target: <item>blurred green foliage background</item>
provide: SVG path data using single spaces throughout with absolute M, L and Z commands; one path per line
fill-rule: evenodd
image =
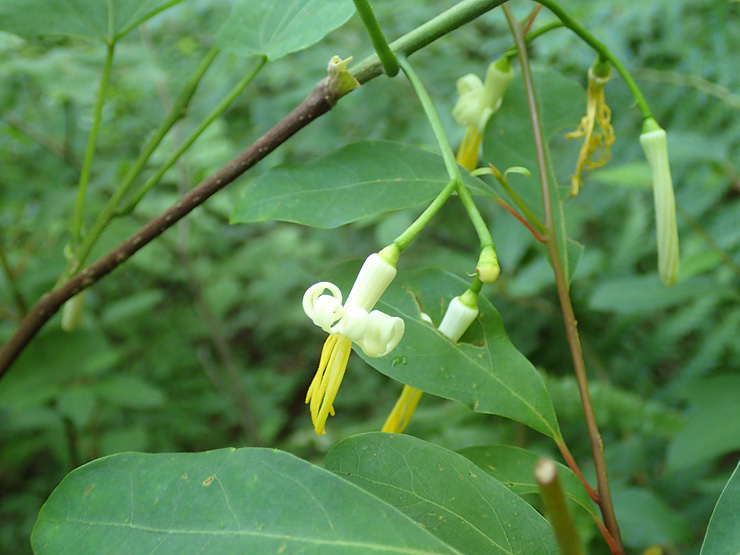
M 28 538 L 40 506 L 68 471 L 94 458 L 123 451 L 198 451 L 226 446 L 271 445 L 319 463 L 332 443 L 354 433 L 380 429 L 401 388 L 353 356 L 325 436 L 315 436 L 303 400 L 318 360 L 323 335 L 306 319 L 299 304 L 303 292 L 325 268 L 376 251 L 413 220 L 418 208 L 368 219 L 332 231 L 281 223 L 229 226 L 228 218 L 241 192 L 267 168 L 286 161 L 301 163 L 361 139 L 392 139 L 435 150 L 432 133 L 406 80 L 378 78 L 345 98 L 336 107 L 88 292 L 81 326 L 73 333 L 62 332 L 57 315 L 43 330 L 0 383 L 0 553 L 30 552 Z M 587 175 L 581 195 L 565 202 L 570 235 L 587 247 L 571 287 L 623 535 L 632 551 L 663 544 L 668 553 L 697 553 L 714 503 L 737 461 L 740 444 L 740 294 L 740 167 L 740 97 L 738 3 L 721 0 L 670 0 L 611 2 L 599 0 L 566 6 L 631 69 L 669 138 L 682 245 L 681 281 L 672 289 L 663 288 L 657 276 L 649 172 L 638 143 L 640 117 L 626 88 L 616 75 L 606 89 L 617 137 L 609 166 Z M 105 48 L 76 39 L 25 40 L 0 32 L 0 245 L 9 270 L 0 275 L 0 340 L 10 338 L 24 308 L 53 286 L 65 263 L 63 253 Z M 151 20 L 119 43 L 86 206 L 90 222 L 130 166 L 181 85 L 213 43 L 213 36 L 228 13 L 229 1 L 189 0 Z M 316 46 L 269 65 L 129 217 L 113 221 L 93 253 L 101 255 L 259 137 L 308 94 L 333 54 L 361 59 L 372 49 L 357 15 Z M 501 313 L 512 341 L 545 374 L 568 444 L 588 471 L 590 451 L 551 273 L 541 247 L 520 224 L 492 201 L 479 204 L 493 231 L 502 268 L 501 278 L 483 291 Z M 470 71 L 479 74 L 512 43 L 502 12 L 497 9 L 413 56 L 454 143 L 463 137 L 449 112 L 456 100 L 455 79 Z M 452 449 L 505 442 L 555 456 L 549 440 L 513 422 L 475 414 L 457 403 L 425 396 L 407 432 Z M 458 203 L 451 202 L 401 260 L 400 268 L 440 267 L 461 275 L 473 270 L 477 248 L 475 235 Z M 223 53 L 209 71 L 188 112 L 150 162 L 154 170 L 256 61 L 247 57 Z M 594 55 L 562 28 L 538 39 L 531 49 L 534 67 L 556 70 L 583 85 Z M 373 3 L 388 38 L 396 38 L 453 4 L 450 0 L 391 2 Z M 583 532 L 593 538 L 594 553 L 605 551 L 597 531 L 584 520 Z M 554 144 L 574 162 L 578 144 Z M 518 2 L 516 12 L 523 17 L 532 6 Z M 536 24 L 552 20 L 543 10 Z

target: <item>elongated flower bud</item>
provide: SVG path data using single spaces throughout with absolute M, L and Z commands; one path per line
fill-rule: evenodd
M 677 229 L 674 190 L 670 171 L 666 133 L 652 117 L 645 121 L 640 139 L 641 144 L 652 171 L 653 188 L 656 219 L 656 226 L 658 253 L 658 268 L 661 279 L 666 286 L 671 286 L 676 283 L 679 272 L 679 242 Z
M 82 317 L 82 313 L 85 299 L 86 291 L 83 291 L 67 301 L 64 305 L 61 324 L 62 329 L 67 332 L 72 332 L 78 327 Z
M 478 314 L 477 299 L 477 295 L 469 290 L 464 295 L 453 298 L 448 308 L 438 329 L 441 333 L 449 338 L 456 343 L 476 318 Z

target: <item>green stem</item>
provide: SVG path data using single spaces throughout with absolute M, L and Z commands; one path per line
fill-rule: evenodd
M 545 512 L 555 534 L 559 549 L 560 555 L 584 555 L 583 547 L 564 494 L 555 463 L 548 459 L 540 459 L 535 468 L 534 473 L 542 500 L 545 507 Z
M 445 190 L 453 183 L 479 237 L 482 248 L 488 246 L 493 247 L 493 241 L 489 230 L 476 206 L 468 189 L 464 184 L 460 168 L 438 115 L 430 98 L 422 82 L 411 66 L 406 58 L 402 56 L 399 60 L 400 66 L 418 97 L 432 128 L 443 158 L 449 176 L 451 181 Z
M 552 30 L 564 27 L 564 23 L 560 21 L 556 21 L 544 25 L 530 32 L 525 35 L 525 43 L 529 44 L 536 39 Z M 510 59 L 513 59 L 517 54 L 517 50 L 516 45 L 511 45 L 504 54 Z
M 507 192 L 515 203 L 520 209 L 535 226 L 539 232 L 543 234 L 546 232 L 546 228 L 532 212 L 508 183 L 506 177 L 502 175 L 501 179 L 498 181 Z
M 454 29 L 472 21 L 487 12 L 501 5 L 506 0 L 463 0 L 444 12 L 391 43 L 390 47 L 397 56 L 408 56 L 430 44 Z M 366 83 L 383 72 L 377 54 L 370 55 L 352 68 L 352 74 L 362 84 Z
M 386 74 L 390 77 L 394 77 L 399 72 L 399 64 L 394 53 L 392 52 L 375 16 L 368 0 L 354 0 L 355 6 L 369 35 L 374 48 L 380 60 Z
M 18 310 L 21 316 L 24 317 L 28 311 L 28 306 L 17 284 L 15 273 L 11 267 L 6 256 L 2 234 L 0 232 L 0 265 L 4 273 Z
M 71 229 L 72 241 L 74 245 L 80 244 L 84 207 L 88 182 L 101 120 L 102 112 L 110 78 L 115 47 L 115 43 L 107 44 L 106 56 L 93 115 L 93 123 L 89 135 L 78 186 L 78 191 L 73 214 Z
M 400 250 L 404 250 L 408 245 L 426 226 L 432 218 L 446 202 L 457 187 L 457 181 L 452 179 L 447 185 L 418 218 L 400 235 L 392 242 Z
M 638 107 L 642 114 L 644 120 L 653 117 L 647 102 L 632 76 L 618 58 L 602 43 L 598 40 L 586 29 L 574 19 L 554 0 L 535 0 L 546 7 L 570 29 L 597 52 L 600 58 L 607 60 L 617 69 L 634 98 Z
M 188 106 L 201 80 L 218 54 L 218 48 L 213 47 L 205 56 L 174 102 L 170 111 L 153 136 L 148 142 L 122 181 L 97 218 L 95 224 L 74 253 L 74 258 L 67 267 L 62 281 L 77 272 L 84 263 L 90 251 L 114 215 L 116 210 L 135 179 L 140 174 L 150 157 L 170 130 L 185 114 Z
M 116 211 L 116 216 L 126 215 L 135 209 L 138 204 L 151 188 L 155 186 L 166 173 L 212 123 L 216 119 L 231 105 L 236 98 L 256 76 L 265 64 L 268 59 L 263 55 L 253 71 L 241 79 L 228 94 L 208 115 L 188 138 L 170 157 L 146 182 L 134 195 L 132 199 L 123 207 Z
M 531 120 L 538 165 L 545 218 L 545 225 L 547 229 L 546 244 L 553 269 L 568 342 L 570 349 L 592 450 L 598 485 L 599 504 L 606 527 L 613 541 L 616 553 L 623 553 L 619 528 L 614 511 L 603 450 L 603 445 L 596 420 L 590 393 L 583 355 L 577 328 L 577 323 L 569 293 L 569 287 L 562 265 L 558 245 L 545 151 L 545 142 L 531 74 L 526 46 L 520 24 L 513 15 L 507 4 L 503 6 L 504 11 L 519 51 L 519 56 Z

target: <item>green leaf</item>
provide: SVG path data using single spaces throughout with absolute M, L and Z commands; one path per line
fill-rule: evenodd
M 405 333 L 400 345 L 389 355 L 382 358 L 369 358 L 358 349 L 358 354 L 369 364 L 382 373 L 398 381 L 438 396 L 459 401 L 481 413 L 500 415 L 523 423 L 557 440 L 561 437 L 554 409 L 543 380 L 532 364 L 516 349 L 507 336 L 500 316 L 491 303 L 483 296 L 479 296 L 480 315 L 457 344 L 436 330 L 452 297 L 462 294 L 469 284 L 452 274 L 435 269 L 400 273 L 375 307 L 381 311 L 404 318 Z M 346 292 L 356 273 L 356 265 L 346 264 L 327 276 L 329 280 L 339 284 Z M 420 308 L 432 318 L 434 326 L 421 319 Z
M 464 553 L 525 553 L 529 555 L 544 553 L 558 553 L 549 523 L 529 505 L 497 480 L 457 453 L 407 435 L 380 433 L 371 433 L 351 437 L 337 444 L 327 455 L 326 467 L 394 506 L 446 543 Z
M 305 165 L 282 165 L 270 170 L 249 186 L 237 205 L 231 219 L 231 223 L 243 223 L 276 219 L 322 228 L 334 228 L 373 215 L 414 206 L 434 199 L 449 181 L 441 156 L 415 147 L 388 141 L 368 141 L 351 144 Z M 492 195 L 492 191 L 479 179 L 465 175 L 464 180 L 473 193 Z
M 589 305 L 592 310 L 612 312 L 620 314 L 634 314 L 647 313 L 652 314 L 658 310 L 689 302 L 703 295 L 714 297 L 725 297 L 733 294 L 733 289 L 712 279 L 704 277 L 698 277 L 685 281 L 681 281 L 672 287 L 665 287 L 659 279 L 657 274 L 642 276 L 632 276 L 606 281 L 597 286 L 589 300 Z
M 701 555 L 737 555 L 740 544 L 740 463 L 739 463 L 726 485 L 715 507 L 711 517 L 701 550 Z
M 539 174 L 525 89 L 521 79 L 515 79 L 506 93 L 501 107 L 487 126 L 484 134 L 482 163 L 487 164 L 491 163 L 502 171 L 506 168 L 523 167 L 530 171 L 531 176 L 517 179 L 513 176 L 510 184 L 532 212 L 544 223 L 544 217 Z M 554 142 L 555 137 L 562 138 L 567 131 L 575 129 L 585 111 L 585 92 L 579 84 L 557 72 L 548 70 L 534 70 L 533 79 L 545 141 Z M 551 159 L 558 177 L 565 180 L 575 169 L 575 158 L 555 156 Z M 571 187 L 568 181 L 562 188 L 562 195 L 552 198 L 555 200 L 568 195 Z M 566 146 L 575 146 L 576 153 L 580 145 L 578 140 L 572 140 Z
M 391 506 L 331 473 L 284 452 L 266 449 L 221 449 L 204 453 L 160 454 L 126 453 L 98 459 L 75 470 L 64 479 L 41 509 L 31 540 L 35 554 L 59 553 L 73 545 L 75 554 L 99 553 L 104 550 L 133 554 L 158 552 L 182 555 L 193 553 L 354 553 L 382 552 L 391 553 L 455 553 L 451 549 Z
M 690 536 L 689 523 L 679 512 L 657 496 L 654 492 L 645 489 L 634 487 L 623 489 L 616 487 L 612 492 L 615 510 L 625 544 L 634 549 L 645 549 L 653 545 L 664 544 L 673 544 L 685 542 Z
M 569 175 L 573 172 L 576 158 L 566 153 L 578 151 L 577 140 L 565 144 L 564 137 L 566 130 L 574 130 L 586 109 L 584 89 L 577 83 L 554 71 L 533 71 L 533 79 L 547 152 L 549 178 L 555 231 L 566 280 L 570 281 L 575 270 L 575 263 L 569 259 L 562 201 L 567 198 L 570 191 Z M 512 83 L 504 98 L 501 108 L 487 126 L 483 141 L 483 164 L 493 163 L 497 168 L 524 167 L 532 173 L 530 177 L 510 177 L 510 184 L 520 198 L 540 222 L 545 222 L 540 180 L 526 93 L 521 79 L 516 79 Z M 498 185 L 496 189 L 504 199 L 509 197 Z M 560 187 L 557 179 L 568 180 L 567 185 Z
M 354 4 L 349 0 L 272 0 L 268 2 L 256 2 L 252 0 L 236 0 L 226 21 L 218 33 L 216 40 L 218 45 L 225 50 L 243 54 L 265 55 L 271 60 L 276 60 L 290 53 L 304 49 L 319 41 L 326 35 L 346 22 L 353 14 L 355 10 Z
M 504 445 L 490 445 L 492 446 L 468 447 L 457 452 L 466 457 L 486 472 L 501 482 L 518 495 L 539 494 L 539 489 L 534 477 L 534 468 L 541 457 L 535 453 L 516 447 Z M 598 517 L 594 505 L 577 476 L 566 466 L 556 462 L 562 486 L 566 497 L 578 504 L 598 521 Z
M 99 398 L 107 403 L 118 406 L 137 409 L 150 409 L 162 406 L 165 401 L 165 397 L 159 389 L 136 377 L 127 375 L 113 375 L 94 385 L 92 389 Z
M 738 403 L 738 393 L 740 389 L 740 375 L 715 377 L 691 384 L 687 396 L 694 409 L 688 413 L 688 422 L 677 434 L 669 448 L 667 464 L 669 471 L 679 471 L 701 463 L 705 463 L 723 454 L 732 452 L 740 449 L 740 403 Z
M 158 13 L 182 1 L 183 0 L 121 0 L 109 1 L 71 0 L 4 0 L 0 5 L 0 30 L 9 32 L 31 39 L 51 35 L 74 36 L 97 40 L 101 42 L 112 43 L 142 23 Z

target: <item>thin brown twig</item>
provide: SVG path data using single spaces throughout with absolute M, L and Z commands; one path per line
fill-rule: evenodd
M 67 300 L 111 272 L 139 250 L 258 162 L 298 131 L 317 118 L 329 111 L 341 95 L 336 92 L 326 78 L 319 82 L 308 97 L 295 109 L 258 140 L 227 164 L 178 200 L 174 205 L 148 223 L 108 253 L 77 274 L 62 286 L 42 296 L 22 321 L 14 334 L 0 350 L 0 378 L 4 375 L 28 343 Z M 441 14 L 393 42 L 391 47 L 395 53 L 408 56 L 430 44 L 441 37 L 500 5 L 505 0 L 464 0 Z M 376 56 L 370 56 L 353 68 L 353 74 L 359 83 L 365 83 L 381 74 L 381 66 Z
M 614 541 L 613 553 L 624 553 L 619 528 L 614 511 L 609 485 L 602 440 L 599 431 L 590 395 L 586 370 L 577 329 L 577 323 L 569 293 L 569 288 L 561 262 L 555 227 L 547 166 L 544 140 L 537 102 L 535 96 L 524 34 L 518 21 L 514 18 L 508 5 L 504 4 L 503 8 L 519 51 L 519 58 L 522 70 L 532 126 L 544 207 L 547 246 L 554 274 L 569 345 L 591 445 L 598 483 L 599 505 L 605 525 Z

